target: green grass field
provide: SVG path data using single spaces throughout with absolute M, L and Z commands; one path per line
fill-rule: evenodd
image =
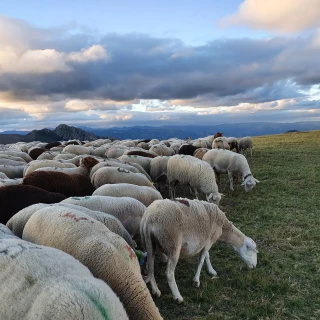
M 259 249 L 257 269 L 248 269 L 244 263 L 226 243 L 216 243 L 211 250 L 211 262 L 219 276 L 216 280 L 209 277 L 204 266 L 201 276 L 201 284 L 199 288 L 194 287 L 192 283 L 197 257 L 186 260 L 180 260 L 176 269 L 176 282 L 185 301 L 181 304 L 174 302 L 165 277 L 165 266 L 158 261 L 156 263 L 156 279 L 163 296 L 154 300 L 165 319 L 302 319 L 315 320 L 320 318 L 320 131 L 255 137 L 253 154 L 248 160 L 252 173 L 261 182 L 251 192 L 246 193 L 238 183 L 234 192 L 230 192 L 226 174 L 222 178 L 222 185 L 220 190 L 225 196 L 221 202 L 221 208 L 240 230 L 255 240 Z M 182 191 L 176 196 L 185 196 Z

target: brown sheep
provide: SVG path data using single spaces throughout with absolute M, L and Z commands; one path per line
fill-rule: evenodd
M 47 144 L 45 147 L 46 149 L 50 149 L 54 147 L 61 146 L 61 143 L 58 141 L 54 142 L 52 142 Z
M 218 132 L 214 135 L 214 139 L 218 137 L 223 137 L 223 133 L 219 132 Z
M 29 152 L 29 156 L 34 160 L 35 160 L 43 153 L 49 150 L 45 149 L 47 148 L 36 147 L 32 149 Z
M 31 205 L 39 203 L 57 203 L 65 199 L 67 197 L 60 193 L 49 192 L 34 186 L 20 185 L 12 185 L 0 187 L 0 223 L 6 224 L 9 219 L 15 214 L 19 211 Z
M 42 189 L 51 192 L 58 192 L 63 194 L 67 197 L 77 196 L 79 197 L 92 195 L 92 193 L 96 190 L 88 178 L 80 174 L 67 174 L 62 172 L 54 171 L 35 171 L 25 176 L 22 182 L 23 185 L 31 185 Z

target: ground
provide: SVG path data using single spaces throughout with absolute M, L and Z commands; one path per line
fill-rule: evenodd
M 216 319 L 248 319 L 253 320 L 272 319 L 304 319 L 313 320 L 320 319 L 320 148 L 320 131 L 311 131 L 259 137 L 254 138 L 253 156 L 248 155 L 248 161 L 253 175 L 261 182 L 250 192 L 246 194 L 239 183 L 233 193 L 229 189 L 227 176 L 223 176 L 220 191 L 225 195 L 221 203 L 221 208 L 241 231 L 255 240 L 259 249 L 257 269 L 248 269 L 244 263 L 228 245 L 220 243 L 214 245 L 210 253 L 213 266 L 220 277 L 211 280 L 203 268 L 200 288 L 196 288 L 192 283 L 197 257 L 179 262 L 176 271 L 176 280 L 184 301 L 181 305 L 174 302 L 165 278 L 165 266 L 158 261 L 156 263 L 156 279 L 163 296 L 154 300 L 165 319 Z M 186 196 L 187 189 L 183 188 L 176 196 Z

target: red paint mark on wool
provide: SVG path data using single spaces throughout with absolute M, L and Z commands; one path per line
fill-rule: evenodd
M 88 220 L 88 219 L 83 217 L 79 218 L 77 218 L 75 214 L 69 213 L 65 213 L 67 214 L 62 215 L 62 217 L 69 217 L 76 221 L 77 222 L 81 221 L 82 220 Z M 89 221 L 92 223 L 93 223 L 93 221 Z
M 124 248 L 128 251 L 129 255 L 129 257 L 132 261 L 133 260 L 136 258 L 136 254 L 135 253 L 129 245 L 125 245 Z

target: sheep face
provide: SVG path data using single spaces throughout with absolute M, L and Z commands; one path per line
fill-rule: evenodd
M 210 194 L 206 196 L 207 201 L 215 204 L 216 204 L 218 207 L 221 199 L 221 194 L 219 193 L 210 193 Z
M 257 264 L 257 255 L 258 251 L 256 248 L 256 244 L 251 238 L 247 237 L 245 237 L 244 243 L 242 247 L 238 248 L 234 246 L 233 245 L 234 250 L 238 252 L 243 261 L 246 262 L 247 266 L 250 268 L 255 268 Z
M 243 186 L 246 192 L 247 192 L 251 191 L 255 186 L 257 182 L 258 183 L 260 182 L 252 176 L 250 176 L 246 179 L 245 179 L 241 185 Z

